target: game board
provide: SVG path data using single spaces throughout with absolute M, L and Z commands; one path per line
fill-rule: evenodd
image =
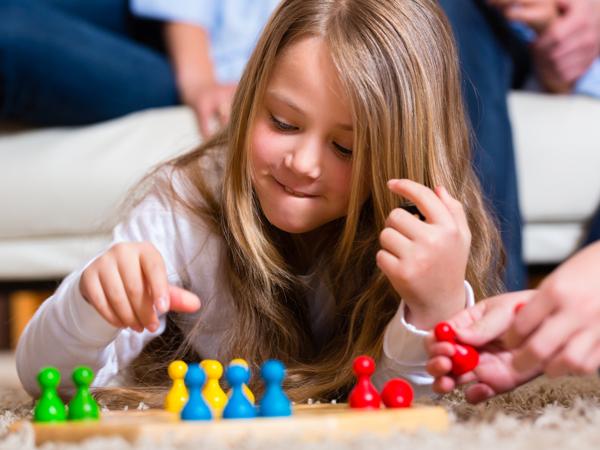
M 292 417 L 202 421 L 180 421 L 176 414 L 160 409 L 117 411 L 105 412 L 99 422 L 30 423 L 35 433 L 36 446 L 50 441 L 77 442 L 93 437 L 119 436 L 132 443 L 141 438 L 159 442 L 168 436 L 171 442 L 183 444 L 195 438 L 210 437 L 233 444 L 247 438 L 255 439 L 284 437 L 310 441 L 326 438 L 341 440 L 363 433 L 383 435 L 396 431 L 410 431 L 423 428 L 433 431 L 443 431 L 448 428 L 449 420 L 446 410 L 442 407 L 417 405 L 407 408 L 371 410 L 350 409 L 347 404 L 314 404 L 312 405 L 295 405 Z M 13 431 L 29 425 L 30 421 L 21 421 L 12 426 Z

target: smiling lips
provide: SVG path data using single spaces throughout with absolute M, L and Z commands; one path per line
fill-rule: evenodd
M 283 187 L 286 192 L 294 196 L 303 198 L 304 197 L 308 196 L 307 195 L 303 193 L 295 191 L 287 186 L 284 185 Z
M 299 198 L 303 198 L 308 197 L 308 198 L 315 197 L 317 196 L 313 195 L 312 195 L 305 193 L 293 190 L 293 189 L 275 179 L 275 180 L 284 190 L 286 192 L 289 194 Z

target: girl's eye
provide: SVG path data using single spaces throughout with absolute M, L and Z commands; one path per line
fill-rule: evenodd
M 352 149 L 347 148 L 340 145 L 335 142 L 333 142 L 333 144 L 337 151 L 344 157 L 348 158 L 352 156 Z
M 272 122 L 277 129 L 283 131 L 296 131 L 297 127 L 281 121 L 271 114 L 270 117 Z

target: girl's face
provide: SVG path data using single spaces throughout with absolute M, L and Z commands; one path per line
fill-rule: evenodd
M 250 145 L 250 157 L 253 170 L 253 184 L 263 211 L 269 222 L 281 230 L 292 233 L 302 233 L 310 231 L 347 214 L 349 200 L 352 163 L 353 131 L 349 104 L 339 81 L 327 48 L 320 38 L 310 37 L 301 40 L 289 46 L 279 56 L 266 90 L 265 97 L 253 127 Z

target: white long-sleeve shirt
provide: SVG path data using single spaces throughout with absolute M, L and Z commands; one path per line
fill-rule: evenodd
M 193 314 L 180 314 L 177 323 L 185 334 L 198 322 L 200 332 L 194 340 L 195 349 L 201 358 L 220 359 L 220 346 L 224 333 L 231 324 L 231 317 L 235 314 L 230 291 L 221 269 L 225 256 L 223 239 L 210 231 L 198 218 L 194 218 L 173 205 L 166 195 L 155 188 L 133 209 L 128 218 L 114 229 L 112 243 L 148 241 L 156 247 L 164 259 L 170 284 L 182 286 L 198 295 L 201 300 L 201 308 Z M 164 332 L 167 316 L 161 315 L 159 328 L 154 332 L 117 328 L 108 323 L 82 296 L 78 285 L 83 267 L 66 278 L 52 296 L 43 303 L 24 331 L 17 348 L 17 369 L 22 384 L 29 393 L 35 396 L 40 392 L 35 379 L 40 368 L 50 365 L 58 368 L 63 375 L 62 389 L 68 392 L 72 385 L 69 375 L 75 366 L 84 364 L 92 368 L 96 375 L 92 386 L 105 386 L 114 383 L 149 341 Z M 432 378 L 424 371 L 427 358 L 423 341 L 427 334 L 404 321 L 404 306 L 401 302 L 397 313 L 386 327 L 383 356 L 377 363 L 377 370 L 373 378 L 375 385 L 380 387 L 391 377 L 403 377 L 411 383 L 417 395 L 431 394 Z M 334 313 L 334 299 L 317 275 L 308 278 L 309 289 L 305 297 L 308 303 L 313 333 L 317 341 L 326 339 Z M 474 304 L 472 289 L 465 280 L 467 307 Z

